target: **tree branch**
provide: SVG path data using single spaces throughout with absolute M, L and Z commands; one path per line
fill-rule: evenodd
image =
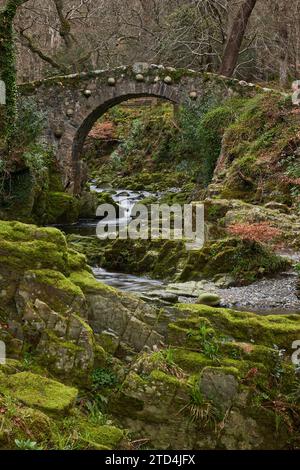
M 44 53 L 41 49 L 39 49 L 30 36 L 26 35 L 25 31 L 21 29 L 20 34 L 20 36 L 23 40 L 23 44 L 30 49 L 33 53 L 37 54 L 40 58 L 41 59 L 49 64 L 54 68 L 58 70 L 63 73 L 68 73 L 69 69 L 63 65 L 62 65 L 58 63 L 52 58 Z

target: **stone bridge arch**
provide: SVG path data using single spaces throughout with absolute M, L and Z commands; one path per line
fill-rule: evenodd
M 264 89 L 251 84 L 209 73 L 201 73 L 188 69 L 178 69 L 142 63 L 138 63 L 131 66 L 124 66 L 113 70 L 99 71 L 56 77 L 20 85 L 19 90 L 23 96 L 32 96 L 36 101 L 40 110 L 45 112 L 47 119 L 44 138 L 55 150 L 57 159 L 63 171 L 65 178 L 65 187 L 74 194 L 80 193 L 83 170 L 81 158 L 84 141 L 95 122 L 110 108 L 128 99 L 149 96 L 160 98 L 178 105 L 199 100 L 204 94 L 209 92 L 226 97 L 234 94 L 250 96 Z

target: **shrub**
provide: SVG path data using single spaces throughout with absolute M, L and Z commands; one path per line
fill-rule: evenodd
M 260 242 L 265 243 L 271 241 L 273 241 L 281 235 L 282 235 L 282 231 L 269 225 L 269 222 L 260 222 L 262 223 L 246 224 L 235 224 L 228 227 L 228 232 L 232 235 L 237 236 L 245 240 Z

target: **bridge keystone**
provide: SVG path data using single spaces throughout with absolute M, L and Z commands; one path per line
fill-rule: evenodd
M 88 89 L 84 90 L 83 94 L 87 97 L 90 97 L 92 95 L 92 91 Z

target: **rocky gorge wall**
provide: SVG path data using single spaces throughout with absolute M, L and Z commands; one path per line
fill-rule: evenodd
M 15 446 L 14 435 L 34 438 L 39 446 L 57 445 L 57 434 L 46 440 L 45 435 L 51 423 L 60 429 L 65 420 L 77 429 L 76 438 L 65 424 L 64 433 L 79 448 L 125 448 L 131 445 L 122 430 L 127 429 L 138 439 L 145 439 L 149 448 L 210 448 L 238 449 L 287 448 L 297 445 L 298 379 L 290 359 L 292 342 L 300 335 L 300 321 L 297 315 L 262 316 L 200 305 L 177 305 L 172 308 L 158 309 L 133 296 L 119 292 L 96 281 L 88 268 L 84 256 L 69 248 L 62 233 L 55 229 L 40 228 L 15 222 L 1 222 L 0 264 L 1 316 L 0 338 L 7 344 L 8 363 L 1 367 L 0 396 L 4 409 L 8 410 L 8 396 L 16 403 L 15 411 L 26 427 L 12 431 L 13 417 L 5 410 L 4 432 L 0 436 L 0 446 Z M 96 428 L 90 411 L 84 413 L 82 401 L 76 401 L 79 388 L 81 396 L 88 393 L 89 400 L 105 396 L 106 411 L 117 425 L 103 423 Z M 30 408 L 31 418 L 21 418 L 25 407 Z

